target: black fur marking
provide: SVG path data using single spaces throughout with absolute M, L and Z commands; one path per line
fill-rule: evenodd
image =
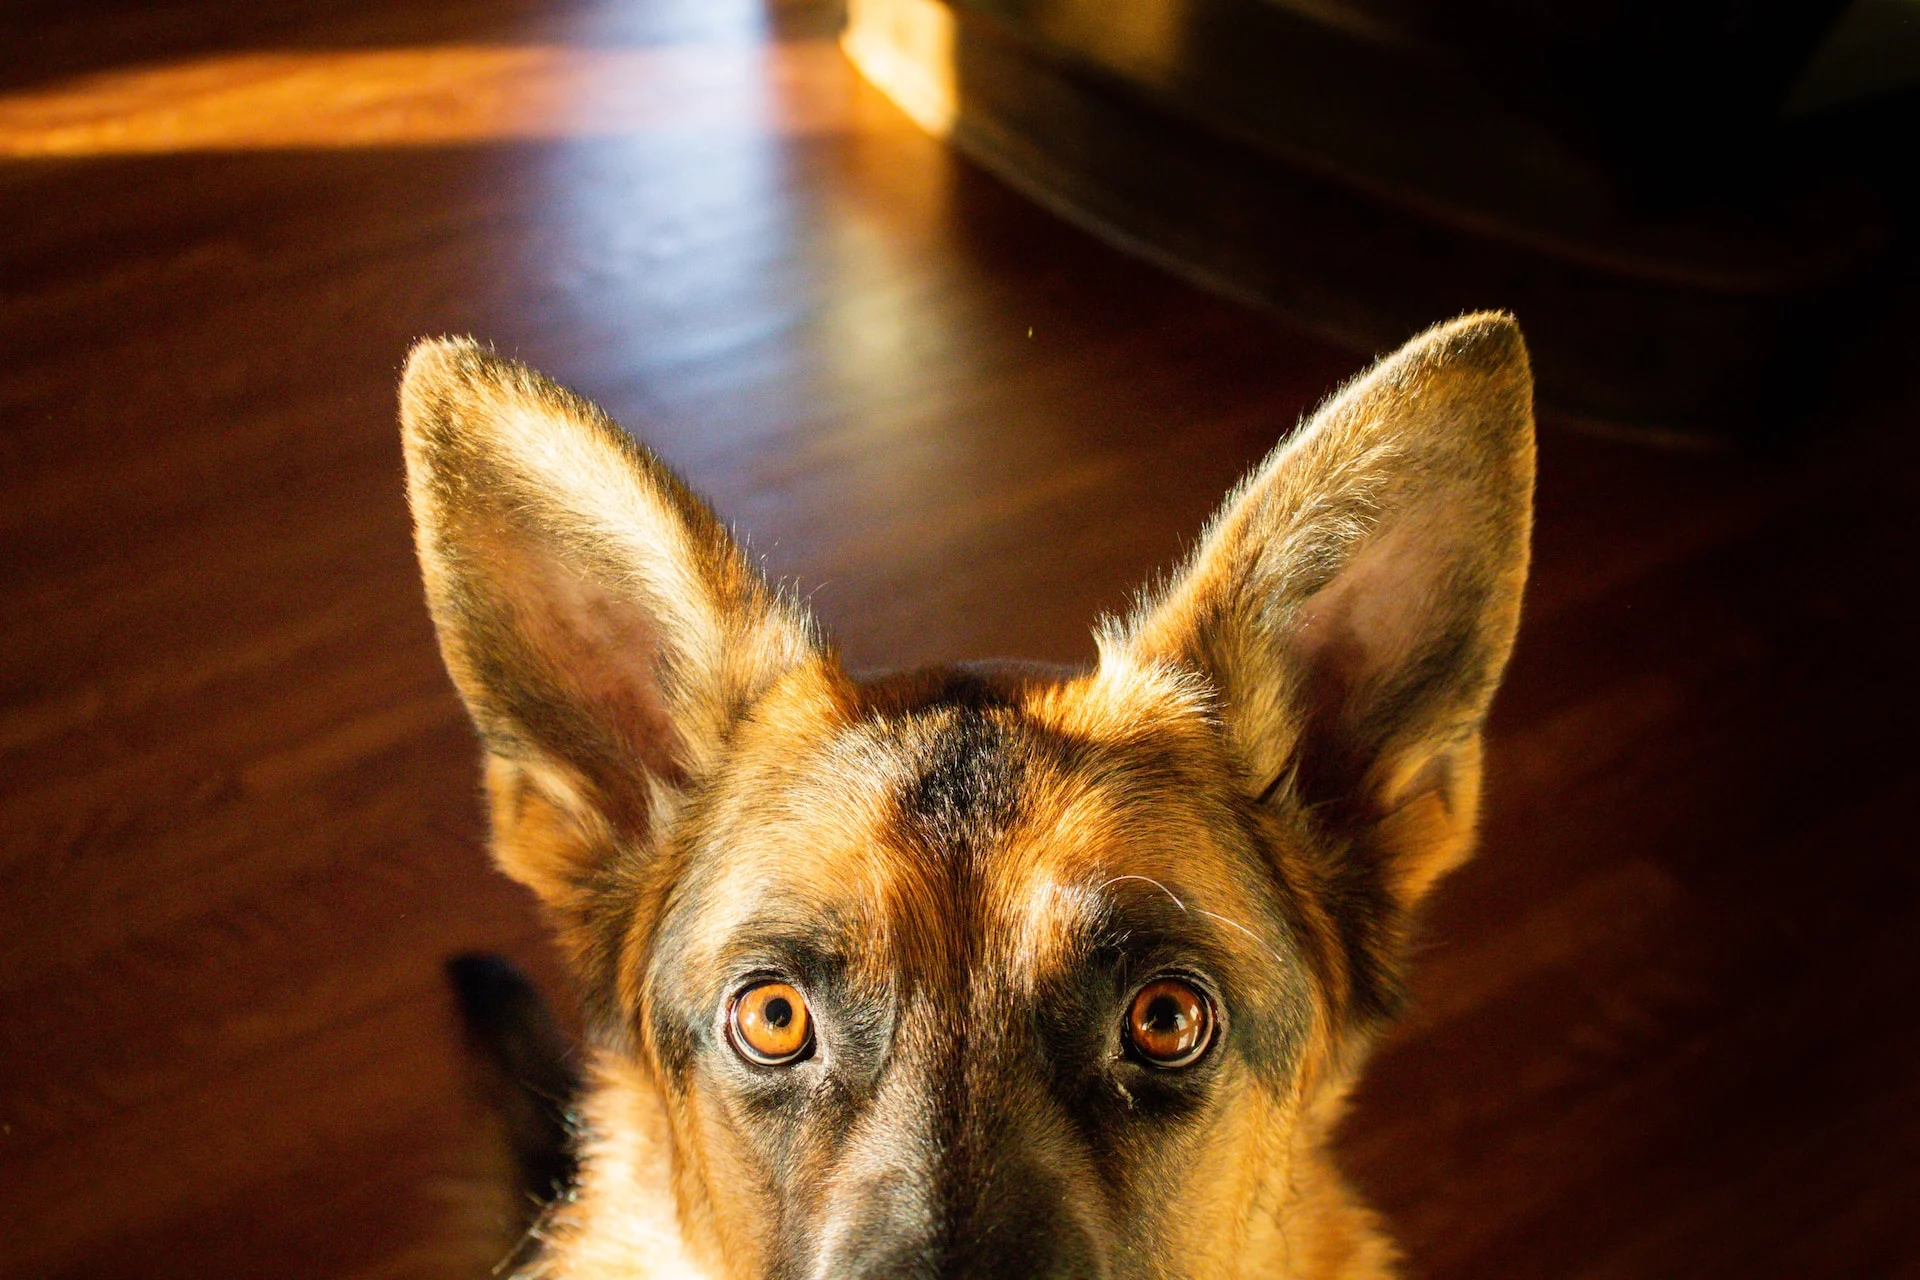
M 1398 973 L 1403 945 L 1404 909 L 1389 901 L 1376 860 L 1360 847 L 1349 848 L 1327 881 L 1324 904 L 1336 922 L 1346 956 L 1349 982 L 1348 1021 L 1357 1028 L 1369 1029 L 1389 1020 L 1401 1011 L 1407 998 Z
M 512 963 L 497 954 L 471 953 L 450 958 L 445 968 L 482 1077 L 482 1087 L 503 1120 L 523 1189 L 533 1202 L 545 1204 L 565 1195 L 579 1173 L 571 1115 L 581 1084 L 569 1044 L 538 993 Z
M 903 820 L 932 855 L 951 859 L 983 850 L 993 838 L 1011 826 L 1020 812 L 1023 763 L 1013 737 L 991 714 L 971 709 L 956 712 L 952 720 L 937 733 L 916 774 L 903 783 L 899 802 Z

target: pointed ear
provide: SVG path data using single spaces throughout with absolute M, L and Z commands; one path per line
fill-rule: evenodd
M 713 766 L 731 725 L 774 679 L 821 656 L 807 619 L 769 590 L 714 515 L 657 459 L 592 406 L 528 370 L 460 339 L 418 344 L 409 359 L 401 390 L 401 423 L 418 554 L 444 659 L 488 751 L 496 853 L 504 869 L 555 906 L 569 903 L 615 849 L 656 840 L 686 782 Z
M 1468 853 L 1478 800 L 1482 722 L 1514 641 L 1529 556 L 1534 460 L 1531 375 L 1519 329 L 1506 315 L 1483 313 L 1430 330 L 1350 384 L 1244 482 L 1212 522 L 1190 563 L 1159 598 L 1146 604 L 1119 640 L 1135 657 L 1198 670 L 1213 684 L 1250 788 L 1264 800 L 1302 805 L 1370 866 L 1387 898 L 1404 909 Z

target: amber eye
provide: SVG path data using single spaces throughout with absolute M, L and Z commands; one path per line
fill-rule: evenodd
M 1212 1034 L 1213 1013 L 1207 998 L 1187 982 L 1174 978 L 1163 978 L 1147 984 L 1134 997 L 1129 1008 L 1127 1029 L 1132 1046 L 1147 1063 L 1160 1068 L 1180 1068 L 1196 1062 L 1208 1047 Z
M 812 1045 L 811 1019 L 805 999 L 794 986 L 778 981 L 764 981 L 748 987 L 735 997 L 730 1015 L 730 1034 L 736 1050 L 752 1062 L 762 1065 L 784 1065 L 799 1060 Z

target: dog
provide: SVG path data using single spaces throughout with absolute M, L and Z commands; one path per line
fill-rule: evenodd
M 1420 336 L 1336 393 L 1230 494 L 1184 566 L 1096 631 L 1098 663 L 1082 671 L 999 662 L 854 678 L 797 599 L 771 589 L 716 516 L 665 465 L 586 401 L 466 340 L 423 341 L 409 357 L 400 397 L 407 480 L 427 598 L 446 665 L 479 731 L 496 862 L 542 902 L 581 992 L 590 1048 L 568 1141 L 524 1276 L 785 1280 L 989 1277 L 1320 1280 L 1394 1275 L 1395 1247 L 1331 1162 L 1328 1141 L 1372 1039 L 1401 1002 L 1400 974 L 1419 903 L 1471 850 L 1480 790 L 1483 723 L 1515 638 L 1529 557 L 1535 458 L 1531 374 L 1517 323 L 1493 313 L 1462 317 Z

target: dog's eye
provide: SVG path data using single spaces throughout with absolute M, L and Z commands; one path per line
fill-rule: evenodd
M 1208 1047 L 1212 1035 L 1213 1013 L 1207 997 L 1185 981 L 1175 978 L 1161 978 L 1144 986 L 1133 998 L 1129 1008 L 1127 1032 L 1133 1049 L 1150 1065 L 1165 1069 L 1185 1067 L 1197 1061 Z
M 812 1043 L 811 1019 L 806 1000 L 794 986 L 780 981 L 763 981 L 746 988 L 735 997 L 729 1021 L 730 1037 L 737 1051 L 756 1064 L 771 1066 L 790 1064 L 804 1057 Z

